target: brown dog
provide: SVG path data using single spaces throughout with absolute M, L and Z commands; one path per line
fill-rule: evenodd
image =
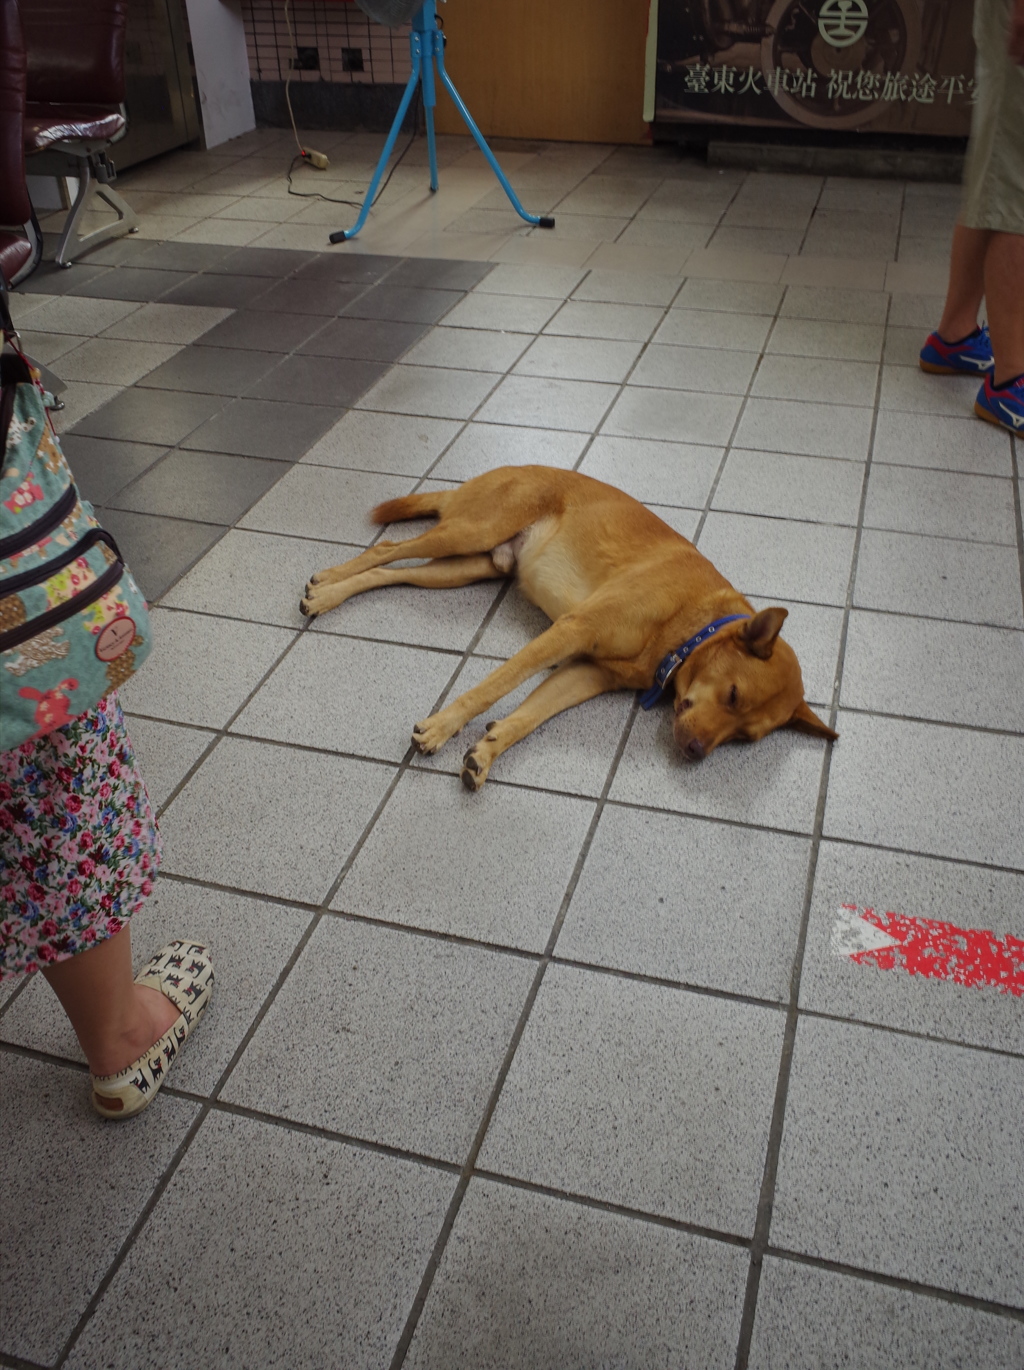
M 487 723 L 484 737 L 465 754 L 461 780 L 471 791 L 481 788 L 496 757 L 552 716 L 599 694 L 616 689 L 645 689 L 645 708 L 670 680 L 675 693 L 675 737 L 687 759 L 697 761 L 728 740 L 754 741 L 787 724 L 831 740 L 837 737 L 805 704 L 800 668 L 793 650 L 778 636 L 788 610 L 776 606 L 757 612 L 688 541 L 626 493 L 581 474 L 541 466 L 501 467 L 451 490 L 410 495 L 383 503 L 370 513 L 377 525 L 437 514 L 439 523 L 421 535 L 403 542 L 381 541 L 348 562 L 313 575 L 300 606 L 304 615 L 318 615 L 367 590 L 396 583 L 445 588 L 515 574 L 525 595 L 553 621 L 550 627 L 478 685 L 414 727 L 413 741 L 422 753 L 434 753 L 469 722 L 529 678 L 548 667 L 557 667 L 508 718 Z M 432 558 L 422 567 L 383 569 L 387 563 L 410 558 Z

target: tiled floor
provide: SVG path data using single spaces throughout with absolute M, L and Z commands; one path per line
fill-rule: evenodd
M 268 131 L 205 154 L 176 154 L 123 177 L 144 227 L 64 273 L 43 268 L 15 298 L 27 345 L 67 381 L 64 442 L 73 465 L 157 606 L 155 658 L 121 693 L 166 837 L 164 872 L 134 931 L 140 957 L 177 933 L 210 942 L 219 975 L 212 1009 L 155 1106 L 123 1130 L 93 1118 L 76 1046 L 41 979 L 5 991 L 1 1027 L 4 1300 L 0 1364 L 14 1367 L 252 1367 L 777 1370 L 1019 1370 L 1024 1358 L 1024 996 L 855 963 L 835 950 L 836 913 L 844 903 L 1024 937 L 1024 631 L 1019 444 L 971 417 L 972 384 L 921 375 L 915 349 L 936 318 L 956 194 L 949 187 L 714 172 L 660 150 L 518 145 L 500 151 L 525 201 L 558 217 L 554 234 L 521 229 L 478 155 L 459 139 L 442 140 L 441 192 L 429 197 L 422 167 L 403 165 L 360 240 L 326 252 L 325 234 L 353 211 L 285 195 L 286 135 Z M 367 545 L 366 509 L 383 498 L 525 460 L 577 468 L 629 490 L 697 544 L 757 604 L 783 601 L 812 702 L 842 733 L 833 749 L 788 731 L 688 769 L 674 754 L 666 711 L 639 712 L 631 695 L 603 697 L 554 720 L 500 760 L 480 795 L 457 784 L 458 744 L 427 760 L 408 750 L 409 725 L 521 646 L 544 621 L 511 587 L 377 591 L 309 625 L 296 612 L 306 575 Z M 335 165 L 317 187 L 354 198 L 380 140 L 316 134 Z

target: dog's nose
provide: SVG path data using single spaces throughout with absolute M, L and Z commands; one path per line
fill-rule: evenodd
M 684 751 L 688 758 L 694 761 L 699 761 L 703 759 L 706 753 L 705 745 L 697 738 L 691 738 L 685 746 Z

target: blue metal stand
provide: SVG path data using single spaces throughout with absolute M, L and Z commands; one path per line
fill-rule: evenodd
M 444 34 L 437 26 L 435 0 L 426 0 L 413 18 L 410 39 L 412 71 L 357 220 L 351 229 L 330 233 L 329 242 L 336 243 L 354 238 L 364 226 L 418 83 L 422 82 L 422 96 L 426 127 L 430 172 L 430 191 L 438 190 L 438 175 L 434 123 L 436 96 L 434 69 L 436 63 L 438 78 L 452 99 L 460 115 L 495 174 L 517 213 L 528 223 L 545 228 L 554 228 L 554 217 L 532 215 L 525 210 L 449 77 L 444 66 Z

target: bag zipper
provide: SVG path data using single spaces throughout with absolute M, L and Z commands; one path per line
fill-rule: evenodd
M 0 560 L 6 560 L 24 550 L 50 533 L 65 520 L 74 508 L 79 498 L 77 487 L 72 483 L 52 508 L 33 523 L 19 532 L 0 540 Z
M 98 527 L 89 530 L 75 545 L 60 556 L 10 578 L 0 578 L 0 600 L 7 595 L 16 593 L 27 587 L 45 582 L 54 574 L 65 567 L 92 548 L 95 544 L 102 541 L 111 548 L 118 560 L 122 560 L 120 551 L 112 535 L 103 528 Z
M 71 598 L 29 621 L 0 635 L 0 652 L 5 652 L 38 635 L 50 628 L 76 615 L 117 585 L 126 572 L 124 563 L 118 560 L 93 582 Z

